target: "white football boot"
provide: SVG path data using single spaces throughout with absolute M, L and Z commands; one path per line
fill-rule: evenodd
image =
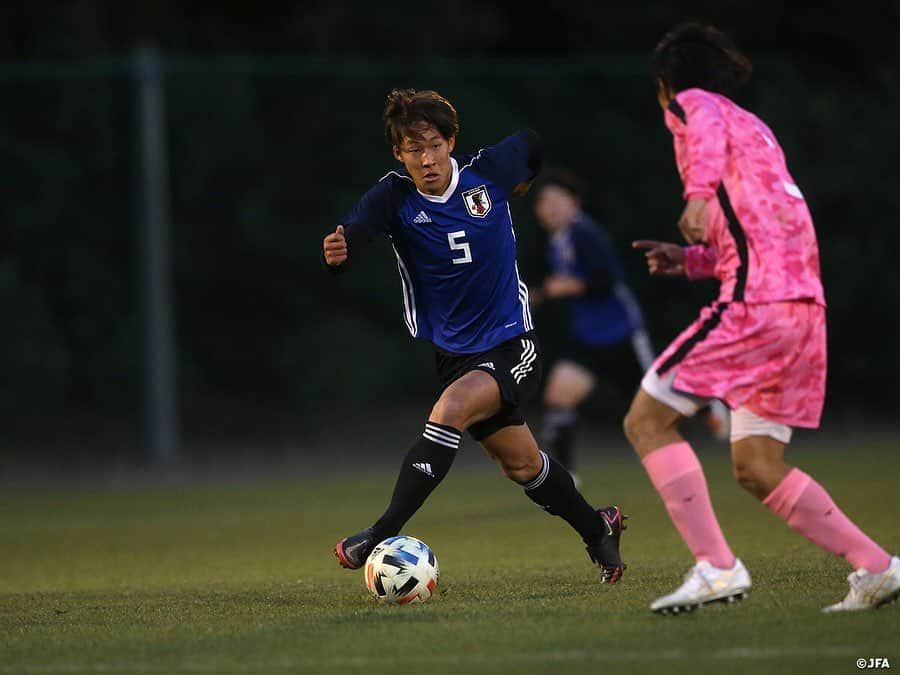
M 686 574 L 684 583 L 674 593 L 659 598 L 651 604 L 651 611 L 663 614 L 674 614 L 690 612 L 703 605 L 713 602 L 724 602 L 731 603 L 746 598 L 751 588 L 751 577 L 740 559 L 736 559 L 731 569 L 722 569 L 714 567 L 707 561 L 700 561 Z
M 822 611 L 826 613 L 875 609 L 896 601 L 900 595 L 900 558 L 893 556 L 889 566 L 883 573 L 870 573 L 862 568 L 851 573 L 848 577 L 850 588 L 849 592 L 843 600 L 835 604 L 825 607 Z

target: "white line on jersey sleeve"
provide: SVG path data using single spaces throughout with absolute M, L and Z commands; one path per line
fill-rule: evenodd
M 413 338 L 417 336 L 417 317 L 414 288 L 406 267 L 395 246 L 391 244 L 398 262 L 398 272 L 400 273 L 403 295 L 404 315 L 404 319 L 408 329 Z

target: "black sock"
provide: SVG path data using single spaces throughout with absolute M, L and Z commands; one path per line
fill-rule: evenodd
M 523 485 L 526 496 L 551 514 L 561 517 L 578 532 L 586 543 L 590 543 L 599 538 L 604 530 L 603 522 L 594 509 L 577 490 L 569 473 L 560 463 L 545 453 L 540 452 L 543 462 L 541 470 L 537 476 Z
M 574 467 L 574 454 L 575 432 L 576 412 L 574 408 L 550 408 L 544 416 L 543 436 L 545 445 L 553 456 L 568 470 L 572 471 Z
M 452 427 L 427 421 L 422 437 L 417 440 L 404 459 L 398 475 L 390 504 L 385 512 L 373 526 L 379 540 L 396 535 L 405 524 L 420 507 L 449 471 L 459 447 L 461 432 Z

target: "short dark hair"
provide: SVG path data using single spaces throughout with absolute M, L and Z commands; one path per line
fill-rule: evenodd
M 404 137 L 417 135 L 413 127 L 422 123 L 433 126 L 448 140 L 456 136 L 460 130 L 457 111 L 448 100 L 434 90 L 393 89 L 388 95 L 384 110 L 385 134 L 388 143 L 393 146 L 400 146 Z
M 568 192 L 579 201 L 583 200 L 585 192 L 585 185 L 578 175 L 569 169 L 554 167 L 543 171 L 537 181 L 535 194 L 538 194 L 543 188 L 551 186 L 560 187 Z
M 653 69 L 655 77 L 675 93 L 695 87 L 730 96 L 749 79 L 752 69 L 751 62 L 724 33 L 712 25 L 687 21 L 677 26 L 665 35 L 656 46 L 653 55 Z

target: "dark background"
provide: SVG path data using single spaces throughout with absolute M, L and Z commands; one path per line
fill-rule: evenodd
M 389 417 L 404 408 L 426 416 L 436 389 L 428 345 L 410 341 L 400 315 L 400 288 L 389 247 L 382 241 L 339 282 L 319 270 L 320 241 L 363 192 L 393 165 L 380 118 L 385 94 L 395 85 L 437 89 L 453 101 L 461 115 L 460 153 L 478 149 L 525 125 L 539 129 L 547 144 L 548 163 L 576 169 L 591 186 L 586 208 L 607 226 L 622 250 L 632 285 L 644 305 L 654 342 L 662 348 L 717 292 L 714 284 L 651 280 L 627 245 L 634 238 L 675 238 L 681 199 L 669 133 L 663 126 L 649 69 L 649 52 L 664 31 L 685 18 L 711 21 L 728 31 L 755 62 L 755 77 L 737 99 L 771 125 L 785 150 L 792 173 L 807 197 L 817 226 L 829 312 L 830 373 L 826 415 L 831 425 L 893 424 L 900 355 L 896 337 L 900 284 L 897 271 L 900 134 L 900 81 L 896 48 L 900 3 L 560 2 L 537 9 L 460 1 L 431 6 L 392 2 L 257 4 L 45 2 L 7 6 L 0 17 L 6 39 L 0 43 L 0 308 L 0 446 L 5 454 L 33 452 L 37 448 L 130 452 L 140 445 L 140 310 L 137 280 L 137 140 L 134 51 L 139 44 L 156 44 L 164 58 L 180 409 L 185 446 L 231 442 L 292 443 L 368 416 Z M 523 274 L 534 284 L 542 273 L 543 241 L 526 198 L 513 205 Z M 564 339 L 565 312 L 557 306 L 536 313 L 537 326 L 551 359 Z M 599 424 L 616 425 L 625 401 L 602 388 L 585 410 Z

